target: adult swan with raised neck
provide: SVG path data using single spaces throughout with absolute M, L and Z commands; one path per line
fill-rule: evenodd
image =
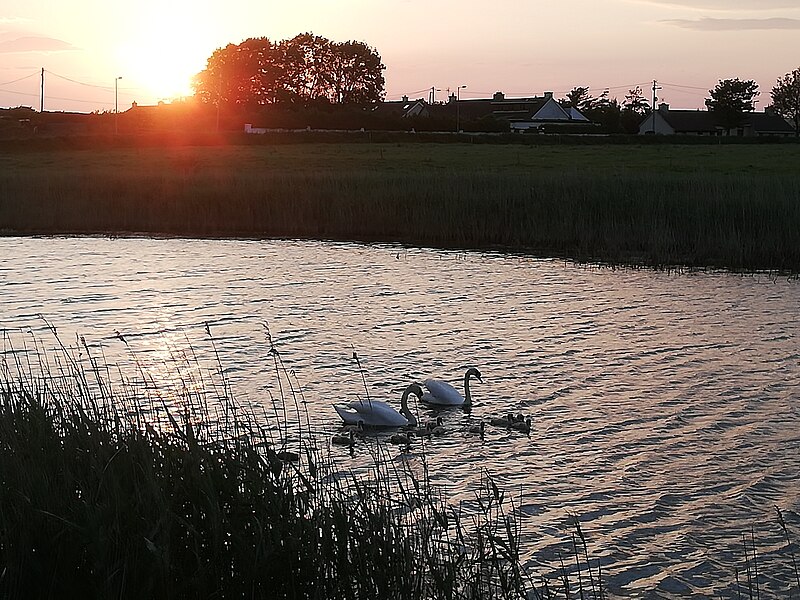
M 428 391 L 423 394 L 421 398 L 422 401 L 433 405 L 446 406 L 459 406 L 470 407 L 472 402 L 469 385 L 470 378 L 473 377 L 482 383 L 481 375 L 477 368 L 471 367 L 465 372 L 464 379 L 464 397 L 450 384 L 440 379 L 428 379 L 423 382 Z

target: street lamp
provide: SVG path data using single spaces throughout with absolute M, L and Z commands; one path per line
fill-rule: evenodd
M 457 87 L 457 102 L 456 100 L 457 108 L 457 122 L 456 133 L 460 132 L 460 90 L 466 88 L 466 85 L 461 85 Z
M 115 134 L 118 134 L 118 82 L 123 77 L 119 76 L 115 78 Z

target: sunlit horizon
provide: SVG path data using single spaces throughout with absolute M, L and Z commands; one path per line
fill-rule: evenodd
M 20 5 L 0 0 L 0 107 L 40 106 L 41 68 L 45 69 L 44 110 L 98 111 L 129 108 L 132 102 L 150 104 L 193 95 L 192 81 L 215 49 L 253 37 L 267 37 L 276 41 L 309 31 L 336 41 L 359 40 L 378 50 L 386 67 L 386 99 L 408 97 L 445 100 L 448 92 L 462 86 L 461 99 L 485 98 L 500 90 L 509 96 L 530 96 L 552 91 L 560 98 L 575 86 L 588 86 L 595 97 L 608 90 L 610 97 L 620 99 L 637 84 L 650 99 L 653 79 L 659 82 L 658 99 L 680 108 L 703 108 L 703 99 L 721 78 L 753 79 L 760 85 L 759 111 L 770 103 L 769 93 L 778 78 L 798 67 L 797 42 L 800 8 L 787 1 L 658 0 L 612 0 L 600 6 L 589 0 L 577 0 L 568 6 L 520 5 L 510 0 L 496 2 L 491 13 L 475 4 L 443 0 L 432 6 L 408 0 L 381 9 L 361 0 L 345 0 L 334 6 L 315 0 L 301 7 L 235 0 L 225 4 L 180 0 L 166 4 L 145 0 L 133 6 L 109 8 L 96 0 L 82 0 L 67 6 Z

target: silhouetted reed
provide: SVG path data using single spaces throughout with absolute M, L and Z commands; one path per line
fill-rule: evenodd
M 80 337 L 65 345 L 50 326 L 55 345 L 23 332 L 3 331 L 0 386 L 0 598 L 411 598 L 570 598 L 569 583 L 535 588 L 520 559 L 520 526 L 515 507 L 487 474 L 471 508 L 448 506 L 428 480 L 424 453 L 422 474 L 389 459 L 385 448 L 376 441 L 371 469 L 361 475 L 339 467 L 328 449 L 312 432 L 299 387 L 270 339 L 268 351 L 282 386 L 273 410 L 258 416 L 238 405 L 222 368 L 202 369 L 191 345 L 172 347 L 164 365 L 172 368 L 167 384 L 157 379 L 123 333 L 116 333 L 116 343 L 125 345 L 135 365 L 133 373 L 115 372 L 104 359 L 102 348 Z M 592 597 L 602 598 L 590 574 Z
M 336 145 L 257 146 L 168 150 L 151 148 L 84 155 L 78 167 L 69 169 L 69 152 L 24 155 L 16 169 L 0 171 L 0 231 L 7 233 L 135 233 L 147 235 L 273 237 L 402 242 L 439 247 L 498 248 L 605 263 L 667 267 L 703 267 L 800 272 L 800 176 L 788 167 L 770 166 L 768 161 L 782 161 L 775 148 L 764 146 L 721 148 L 736 153 L 718 157 L 705 147 L 693 148 L 696 165 L 679 158 L 686 148 L 647 147 L 637 152 L 609 147 L 540 148 L 420 144 L 402 146 Z M 777 148 L 786 155 L 797 154 L 796 144 Z

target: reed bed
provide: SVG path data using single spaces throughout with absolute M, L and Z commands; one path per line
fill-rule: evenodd
M 65 345 L 51 327 L 47 340 L 25 333 L 4 331 L 0 380 L 0 597 L 7 598 L 455 598 L 575 598 L 603 598 L 600 568 L 591 562 L 580 527 L 573 557 L 555 580 L 536 579 L 520 564 L 520 524 L 512 502 L 487 474 L 471 508 L 449 506 L 430 483 L 425 470 L 420 475 L 390 460 L 378 443 L 370 472 L 358 474 L 340 467 L 326 444 L 311 432 L 298 387 L 273 346 L 269 351 L 285 396 L 273 399 L 275 410 L 258 416 L 239 407 L 223 368 L 202 369 L 192 348 L 177 349 L 172 356 L 174 386 L 159 385 L 122 334 L 117 336 L 133 358 L 133 372 L 118 371 L 105 360 L 102 347 L 79 338 Z
M 603 263 L 662 267 L 717 268 L 800 273 L 800 176 L 790 169 L 768 166 L 774 154 L 757 155 L 771 147 L 732 147 L 722 160 L 705 147 L 693 148 L 694 168 L 675 151 L 665 157 L 661 147 L 648 148 L 639 162 L 611 167 L 616 150 L 606 149 L 608 157 L 592 146 L 585 170 L 562 151 L 538 158 L 531 148 L 444 146 L 439 156 L 426 144 L 416 157 L 392 147 L 359 146 L 344 158 L 333 159 L 336 150 L 310 146 L 304 155 L 295 148 L 203 149 L 203 153 L 170 155 L 161 162 L 141 157 L 154 149 L 138 150 L 140 154 L 110 153 L 111 157 L 87 162 L 82 154 L 71 168 L 67 153 L 43 154 L 39 165 L 0 170 L 0 231 L 9 234 L 136 234 L 199 237 L 276 237 L 399 242 L 439 247 L 496 248 Z M 791 156 L 796 144 L 783 150 Z

